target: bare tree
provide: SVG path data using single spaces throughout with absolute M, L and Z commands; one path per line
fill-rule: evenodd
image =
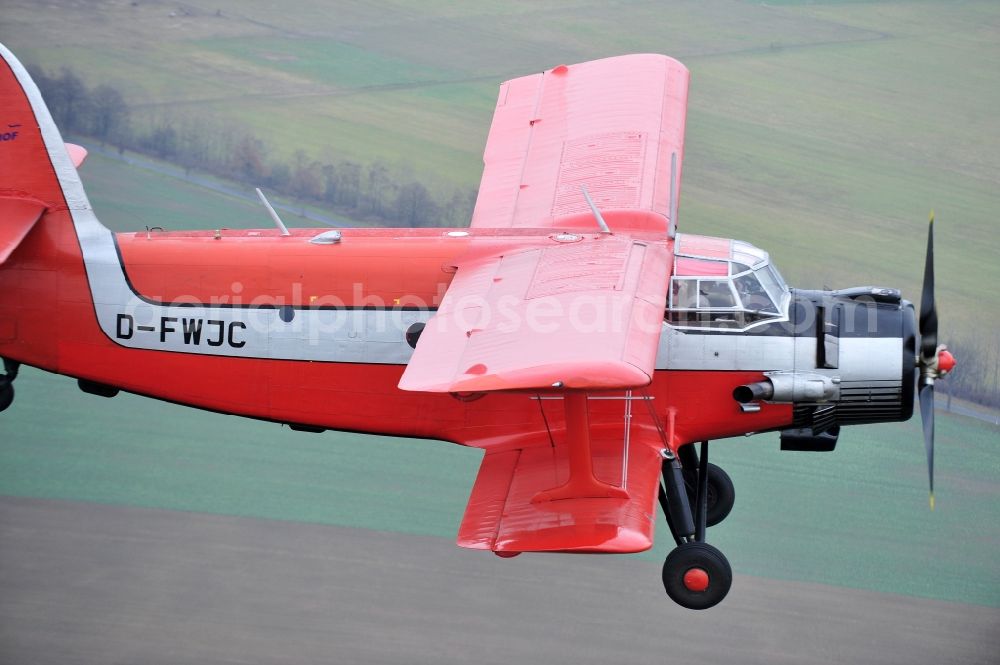
M 323 201 L 329 204 L 335 204 L 337 201 L 338 188 L 337 173 L 336 167 L 332 164 L 324 164 L 322 170 L 324 187 L 323 194 Z
M 102 145 L 118 136 L 121 129 L 127 125 L 128 117 L 128 109 L 122 95 L 116 88 L 106 84 L 97 86 L 91 94 L 92 106 L 91 125 L 94 136 L 100 139 Z
M 376 217 L 383 217 L 385 210 L 385 202 L 387 195 L 393 184 L 390 178 L 388 169 L 383 163 L 376 161 L 368 167 L 368 188 L 369 212 Z
M 147 135 L 144 142 L 152 154 L 160 158 L 169 160 L 176 157 L 178 148 L 177 133 L 173 125 L 167 124 L 161 124 L 153 129 L 151 133 Z
M 263 182 L 268 174 L 265 164 L 263 144 L 257 139 L 249 135 L 244 135 L 234 146 L 231 158 L 231 167 L 238 178 L 248 182 Z
M 300 199 L 318 199 L 322 196 L 324 189 L 322 175 L 322 168 L 319 162 L 314 160 L 310 161 L 304 151 L 300 149 L 294 153 L 289 185 L 291 194 Z
M 91 101 L 90 92 L 81 79 L 70 68 L 63 68 L 58 78 L 48 79 L 47 102 L 51 112 L 57 124 L 69 130 L 86 130 L 91 124 Z
M 437 207 L 425 186 L 418 182 L 410 182 L 400 187 L 398 193 L 396 201 L 397 220 L 407 226 L 417 227 L 430 226 L 435 220 L 437 216 Z
M 361 173 L 361 166 L 356 163 L 348 161 L 344 161 L 339 164 L 337 169 L 338 179 L 337 186 L 338 198 L 337 203 L 354 209 L 357 209 L 359 200 Z

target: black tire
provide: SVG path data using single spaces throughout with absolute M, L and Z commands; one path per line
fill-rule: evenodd
M 662 577 L 666 593 L 673 601 L 685 608 L 695 610 L 703 610 L 715 606 L 725 598 L 731 588 L 732 580 L 732 572 L 728 559 L 716 548 L 704 542 L 688 542 L 677 547 L 668 554 L 664 563 Z M 707 575 L 707 586 L 703 589 L 690 589 L 684 580 L 689 572 L 697 573 L 698 570 Z
M 706 526 L 710 527 L 719 524 L 730 514 L 735 502 L 735 488 L 731 479 L 723 469 L 712 463 L 708 463 L 708 507 L 706 519 Z M 686 485 L 689 499 L 693 511 L 696 510 L 697 472 L 690 472 L 686 479 Z
M 0 384 L 0 412 L 4 411 L 12 404 L 14 397 L 14 388 L 12 383 L 7 382 L 4 378 Z
M 732 480 L 722 468 L 709 462 L 708 467 L 708 507 L 706 523 L 708 527 L 719 524 L 730 514 L 735 502 L 735 489 Z

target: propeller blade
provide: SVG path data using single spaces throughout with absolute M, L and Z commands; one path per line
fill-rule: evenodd
M 933 512 L 935 503 L 934 496 L 934 391 L 933 383 L 923 383 L 919 389 L 919 399 L 927 459 L 929 479 L 929 500 L 930 508 Z
M 921 356 L 926 359 L 931 358 L 936 354 L 938 323 L 934 294 L 933 230 L 934 214 L 932 210 L 929 219 L 929 224 L 926 259 L 919 322 L 919 329 L 921 340 Z

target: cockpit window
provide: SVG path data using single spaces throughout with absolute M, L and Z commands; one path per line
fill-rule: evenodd
M 726 261 L 685 257 L 677 257 L 675 261 L 674 270 L 674 274 L 681 276 L 725 276 L 729 274 L 729 265 Z
M 728 308 L 735 307 L 736 303 L 728 280 L 699 280 L 699 299 L 698 304 L 699 308 Z
M 737 274 L 748 271 L 752 268 L 748 265 L 743 263 L 735 262 L 735 261 L 730 263 L 731 269 L 732 274 Z
M 670 305 L 672 309 L 683 310 L 730 308 L 737 308 L 737 302 L 728 279 L 701 279 L 674 277 L 672 281 L 672 289 Z
M 760 264 L 766 262 L 768 257 L 767 253 L 743 241 L 734 240 L 732 246 L 732 254 L 731 258 L 736 262 L 743 264 L 750 267 L 756 267 Z
M 674 277 L 672 281 L 672 288 L 670 305 L 672 309 L 697 309 L 697 280 L 693 279 L 682 279 Z
M 756 272 L 761 282 L 775 301 L 780 302 L 781 296 L 787 289 L 784 281 L 773 265 L 768 265 L 763 268 L 757 270 Z
M 675 245 L 675 260 L 666 318 L 669 323 L 678 327 L 715 328 L 742 330 L 759 323 L 780 319 L 785 315 L 790 297 L 787 287 L 780 275 L 769 263 L 768 253 L 743 242 L 678 234 L 678 241 Z
M 753 312 L 766 312 L 776 314 L 778 313 L 776 301 L 761 284 L 756 273 L 750 271 L 734 278 L 734 283 L 742 301 L 743 308 Z

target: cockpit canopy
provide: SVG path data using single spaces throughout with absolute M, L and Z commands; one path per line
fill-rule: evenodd
M 770 263 L 768 253 L 742 241 L 678 233 L 675 240 L 675 256 L 666 317 L 669 323 L 678 328 L 715 328 L 742 330 L 771 321 L 785 319 L 790 296 L 788 288 L 777 269 Z

